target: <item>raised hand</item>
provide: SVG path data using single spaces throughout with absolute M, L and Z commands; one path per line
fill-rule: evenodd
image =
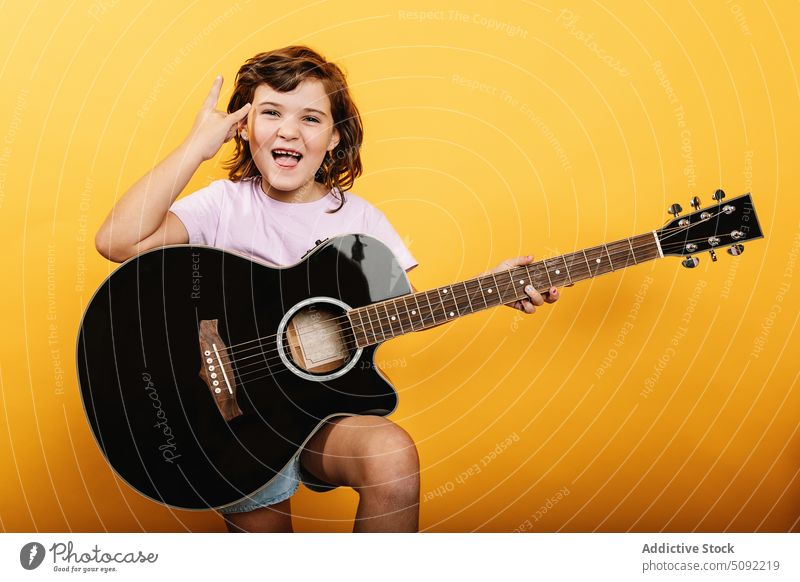
M 187 147 L 201 156 L 203 160 L 211 159 L 218 152 L 222 145 L 232 139 L 236 133 L 238 123 L 246 117 L 251 108 L 251 103 L 246 104 L 238 110 L 229 114 L 216 108 L 223 82 L 222 76 L 217 76 L 207 97 L 196 117 L 194 124 L 186 140 Z
M 557 301 L 559 297 L 558 290 L 555 286 L 551 287 L 546 293 L 540 294 L 533 286 L 529 285 L 524 289 L 528 297 L 505 305 L 522 311 L 528 314 L 534 313 L 537 306 L 541 306 L 545 303 L 553 303 Z M 533 256 L 524 256 L 520 257 L 507 259 L 489 272 L 493 273 L 508 270 L 516 266 L 521 266 L 529 264 L 533 262 Z

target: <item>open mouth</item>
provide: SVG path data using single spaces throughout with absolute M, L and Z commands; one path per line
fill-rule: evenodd
M 277 148 L 272 150 L 271 153 L 276 165 L 283 168 L 291 168 L 297 166 L 303 156 L 298 151 Z

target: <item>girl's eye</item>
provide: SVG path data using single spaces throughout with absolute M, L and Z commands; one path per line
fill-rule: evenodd
M 273 110 L 266 110 L 262 112 L 263 114 L 271 116 L 276 116 L 280 114 L 277 111 Z M 320 123 L 319 119 L 315 117 L 311 116 L 308 116 L 304 118 L 315 123 Z

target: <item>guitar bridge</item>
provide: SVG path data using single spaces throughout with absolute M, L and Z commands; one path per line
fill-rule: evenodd
M 218 320 L 201 320 L 199 328 L 199 341 L 202 363 L 199 375 L 209 388 L 220 413 L 227 422 L 234 418 L 243 414 L 236 400 L 236 385 L 226 346 L 219 335 L 217 326 Z

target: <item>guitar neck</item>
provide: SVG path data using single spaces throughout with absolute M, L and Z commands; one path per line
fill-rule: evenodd
M 406 333 L 424 330 L 460 317 L 527 297 L 524 288 L 531 283 L 540 294 L 547 291 L 553 286 L 558 287 L 584 280 L 663 257 L 656 232 L 644 234 L 554 257 L 499 272 L 486 274 L 470 279 L 430 290 L 406 295 L 352 309 L 347 312 L 358 347 L 376 344 Z

